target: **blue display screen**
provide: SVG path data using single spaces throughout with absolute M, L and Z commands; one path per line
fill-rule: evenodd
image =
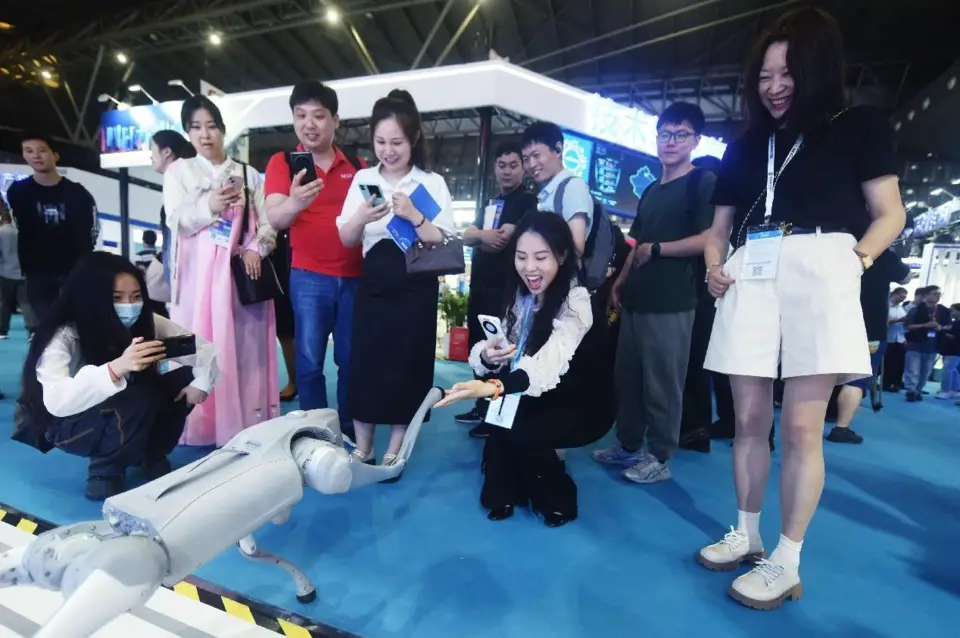
M 564 132 L 564 144 L 563 161 L 566 168 L 586 181 L 594 197 L 612 213 L 628 217 L 635 216 L 640 197 L 649 185 L 658 179 L 661 172 L 660 162 L 655 158 L 611 144 L 594 140 L 569 132 Z

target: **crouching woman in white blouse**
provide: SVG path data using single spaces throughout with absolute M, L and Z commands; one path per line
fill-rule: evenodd
M 54 307 L 33 340 L 24 369 L 21 409 L 42 451 L 55 447 L 68 453 L 90 459 L 86 495 L 90 500 L 102 500 L 125 490 L 126 468 L 139 467 L 145 480 L 155 479 L 171 470 L 167 457 L 177 444 L 191 409 L 205 400 L 215 384 L 218 372 L 214 345 L 196 338 L 196 354 L 171 360 L 182 366 L 162 375 L 155 364 L 167 358 L 163 339 L 189 333 L 163 317 L 143 311 L 150 306 L 141 270 L 120 256 L 96 251 L 81 260 L 69 276 Z
M 603 326 L 594 324 L 590 294 L 576 282 L 578 269 L 572 234 L 566 223 L 556 214 L 532 212 L 516 228 L 515 267 L 508 276 L 502 337 L 478 343 L 470 353 L 470 364 L 483 379 L 456 384 L 436 407 L 442 407 L 463 399 L 493 398 L 485 419 L 496 426 L 485 443 L 483 466 L 485 476 L 480 503 L 489 510 L 489 520 L 503 520 L 513 515 L 515 506 L 528 506 L 550 527 L 558 527 L 577 518 L 577 488 L 555 450 L 577 448 L 594 442 L 608 432 L 614 420 L 615 404 L 613 395 L 612 366 L 602 347 Z

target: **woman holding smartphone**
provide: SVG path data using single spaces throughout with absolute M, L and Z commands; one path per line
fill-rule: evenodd
M 275 232 L 267 220 L 262 176 L 250 167 L 226 156 L 224 148 L 225 125 L 216 104 L 204 96 L 192 96 L 182 104 L 181 121 L 199 155 L 172 163 L 164 174 L 164 205 L 172 231 L 171 260 L 171 318 L 194 333 L 216 344 L 224 373 L 214 395 L 188 418 L 182 442 L 189 446 L 223 445 L 244 428 L 280 415 L 275 311 L 273 301 L 243 306 L 238 299 L 231 266 L 232 256 L 240 254 L 249 277 L 259 278 L 262 262 L 275 247 Z M 248 214 L 247 235 L 241 236 L 244 213 Z
M 168 357 L 162 340 L 190 333 L 185 328 L 147 311 L 150 302 L 141 270 L 120 256 L 96 251 L 82 259 L 71 272 L 48 318 L 42 323 L 30 347 L 23 373 L 24 394 L 20 401 L 33 430 L 43 440 L 65 452 L 90 459 L 85 496 L 99 501 L 124 491 L 126 469 L 136 466 L 149 481 L 171 471 L 167 457 L 180 437 L 189 412 L 206 401 L 218 378 L 216 347 L 197 337 L 195 354 L 172 360 L 183 366 L 161 376 L 154 365 Z

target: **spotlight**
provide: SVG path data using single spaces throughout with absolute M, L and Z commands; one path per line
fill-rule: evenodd
M 122 52 L 116 52 L 115 57 L 116 61 L 121 64 L 126 64 L 129 60 L 128 56 Z
M 222 44 L 222 36 L 218 33 L 214 32 L 209 34 L 208 39 L 209 43 L 214 46 L 218 46 Z
M 336 24 L 341 20 L 341 15 L 339 11 L 334 7 L 327 7 L 325 14 L 325 18 L 328 24 Z

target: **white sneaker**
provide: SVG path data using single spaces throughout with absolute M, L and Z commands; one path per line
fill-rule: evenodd
M 591 453 L 591 457 L 596 461 L 608 465 L 612 465 L 624 467 L 631 467 L 640 461 L 645 455 L 643 451 L 631 452 L 625 451 L 620 444 L 614 444 L 608 448 L 600 450 L 596 450 Z
M 764 559 L 760 559 L 752 570 L 736 579 L 728 590 L 728 594 L 743 605 L 753 609 L 765 611 L 778 609 L 786 600 L 797 601 L 802 597 L 802 584 L 797 569 L 788 569 Z
M 754 562 L 764 558 L 765 554 L 762 542 L 758 541 L 754 546 L 750 545 L 748 534 L 732 526 L 729 531 L 721 541 L 703 548 L 696 553 L 695 558 L 703 566 L 713 571 L 725 572 L 733 570 L 745 562 Z
M 954 397 L 954 393 L 950 392 L 939 392 L 934 395 L 936 399 L 945 400 L 951 399 Z
M 649 484 L 669 480 L 673 477 L 667 463 L 662 463 L 655 457 L 649 454 L 645 454 L 635 464 L 622 472 L 622 476 L 626 479 L 638 484 Z

